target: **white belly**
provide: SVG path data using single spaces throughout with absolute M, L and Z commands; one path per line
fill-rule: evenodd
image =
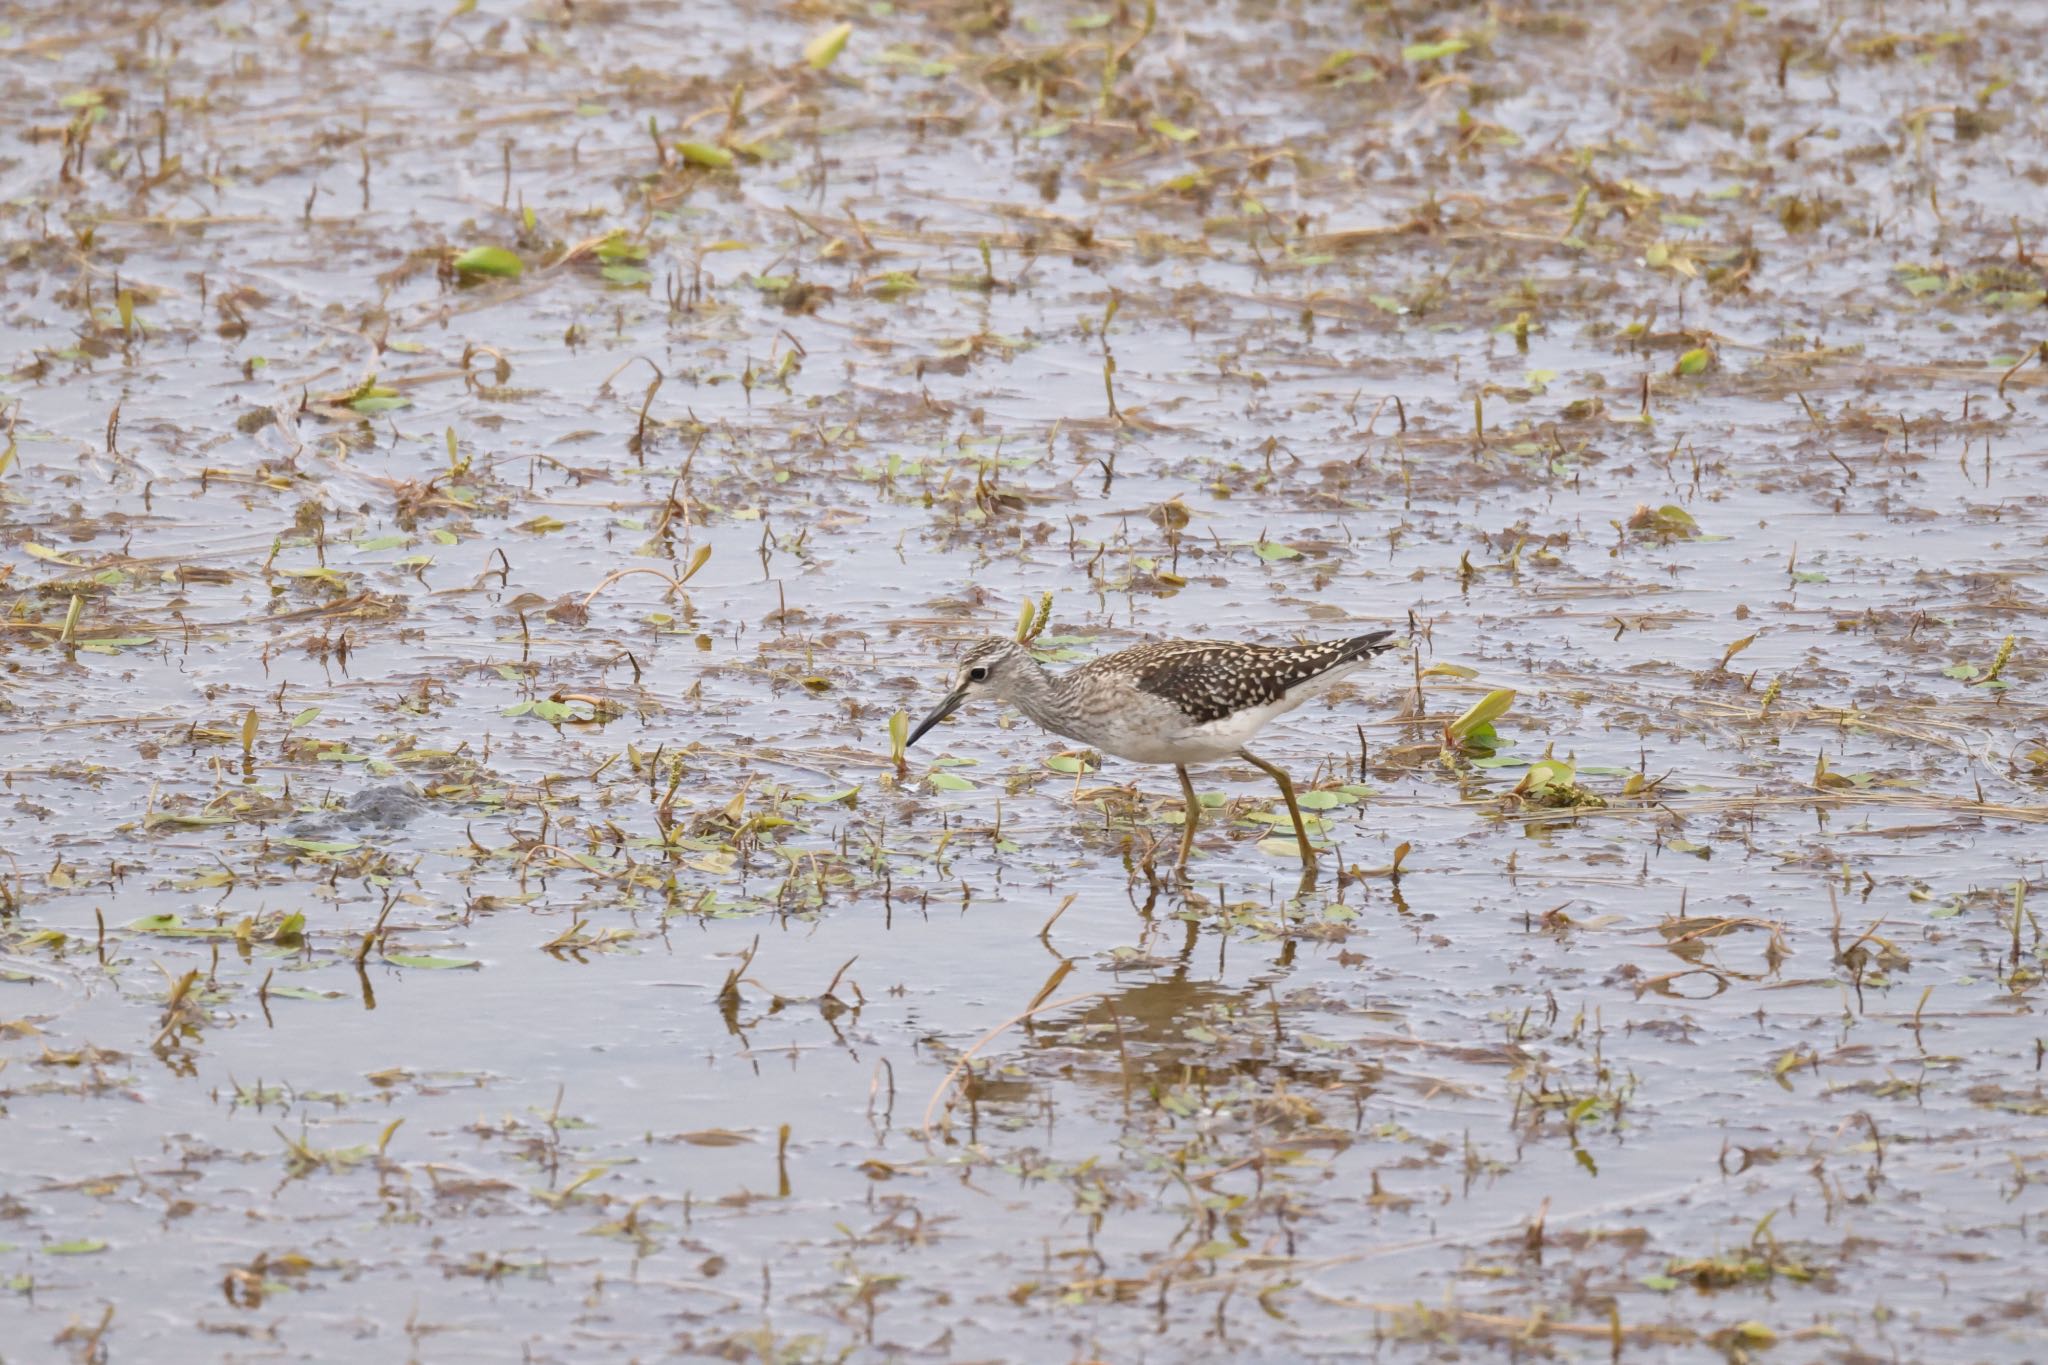
M 1147 734 L 1134 733 L 1109 736 L 1099 745 L 1104 751 L 1135 762 L 1182 765 L 1214 761 L 1238 753 L 1268 722 L 1299 705 L 1305 697 L 1292 697 L 1236 713 L 1217 721 L 1198 725 L 1188 725 L 1178 731 Z

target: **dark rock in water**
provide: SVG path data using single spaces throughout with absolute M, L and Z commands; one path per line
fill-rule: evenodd
M 407 824 L 428 809 L 428 805 L 409 784 L 364 789 L 357 792 L 343 809 L 307 815 L 287 826 L 286 831 L 291 837 L 313 837 L 343 830 L 358 831 L 371 829 L 392 830 Z

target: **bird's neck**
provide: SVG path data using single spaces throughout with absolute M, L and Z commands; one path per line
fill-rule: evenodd
M 1068 734 L 1067 728 L 1061 723 L 1067 709 L 1060 704 L 1065 681 L 1064 677 L 1050 674 L 1035 660 L 1026 660 L 1026 667 L 1018 668 L 1008 680 L 1004 692 L 1005 698 L 1041 726 L 1056 733 Z

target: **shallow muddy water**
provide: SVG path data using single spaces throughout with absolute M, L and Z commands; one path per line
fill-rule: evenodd
M 0 419 L 0 1359 L 838 1360 L 2039 1360 L 2048 1128 L 2040 921 L 2048 790 L 2041 628 L 2048 513 L 2040 29 L 2027 6 L 1557 6 L 1512 10 L 1295 4 L 481 4 L 0 7 Z M 1182 812 L 1173 774 L 1082 754 L 997 705 L 972 706 L 894 762 L 889 720 L 937 701 L 958 648 L 1051 593 L 1051 666 L 1169 634 L 1284 642 L 1395 627 L 1405 646 L 1260 740 L 1306 792 L 1325 855 L 1306 884 L 1271 783 L 1243 763 L 1197 771 L 1206 808 L 1189 885 L 1168 873 Z M 1455 722 L 1506 689 L 1491 746 Z

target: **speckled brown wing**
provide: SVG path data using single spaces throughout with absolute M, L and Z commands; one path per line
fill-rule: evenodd
M 1208 724 L 1245 710 L 1282 700 L 1294 689 L 1326 673 L 1391 648 L 1392 631 L 1380 631 L 1343 640 L 1291 647 L 1280 647 L 1228 642 L 1172 641 L 1139 646 L 1111 655 L 1086 667 L 1126 675 L 1139 690 L 1172 702 L 1196 724 Z

